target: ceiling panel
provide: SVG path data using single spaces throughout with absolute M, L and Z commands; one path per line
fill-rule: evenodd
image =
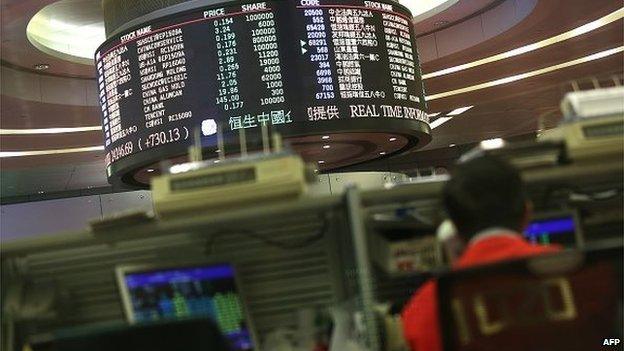
M 25 100 L 10 96 L 4 95 L 0 95 L 0 127 L 3 129 L 18 129 L 74 127 L 96 126 L 101 124 L 101 112 L 99 107 L 95 106 L 76 106 L 45 103 Z
M 600 18 L 622 7 L 622 0 L 597 0 L 593 1 L 577 0 L 540 0 L 533 11 L 522 21 L 508 30 L 480 44 L 433 61 L 423 62 L 423 68 L 424 72 L 431 72 L 462 64 L 510 50 L 546 39 Z M 522 4 L 523 0 L 517 1 Z

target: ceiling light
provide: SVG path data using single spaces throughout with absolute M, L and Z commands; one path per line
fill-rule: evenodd
M 325 145 L 324 144 L 323 149 L 328 149 L 332 146 L 328 145 Z
M 453 117 L 441 117 L 437 119 L 430 123 L 430 128 L 433 129 L 434 129 L 445 123 L 451 119 Z
M 155 171 L 155 169 L 150 169 L 152 168 L 145 170 L 149 173 L 151 173 Z
M 495 139 L 490 139 L 481 141 L 480 145 L 482 149 L 487 150 L 489 150 L 501 148 L 505 145 L 505 141 L 503 139 L 499 138 L 493 138 Z
M 45 63 L 41 63 L 39 64 L 35 64 L 33 67 L 35 70 L 42 71 L 46 70 L 50 68 L 50 65 Z
M 318 162 L 319 164 L 323 164 L 326 162 L 323 160 L 319 160 Z
M 457 145 L 453 143 L 448 146 L 451 147 L 451 148 L 456 146 Z
M 100 2 L 94 1 L 82 1 L 78 3 L 72 0 L 62 0 L 51 3 L 39 10 L 30 20 L 26 28 L 26 35 L 30 43 L 38 49 L 51 56 L 78 63 L 93 65 L 93 57 L 98 46 L 106 40 L 102 11 Z
M 431 17 L 447 9 L 459 1 L 460 0 L 400 0 L 399 2 L 410 10 L 415 18 L 414 17 L 414 22 L 418 22 Z
M 378 154 L 382 155 L 386 155 L 386 152 L 383 151 Z
M 38 191 L 38 194 L 44 194 L 44 191 Z
M 326 136 L 322 136 L 323 141 L 324 140 L 326 140 L 330 139 L 330 136 L 329 135 L 324 135 Z
M 468 106 L 466 107 L 458 108 L 448 113 L 447 116 L 455 116 L 461 114 L 474 107 L 475 106 Z
M 624 7 L 617 10 L 599 19 L 553 37 L 531 44 L 524 46 L 502 53 L 464 64 L 422 75 L 422 79 L 427 79 L 449 74 L 490 63 L 516 56 L 542 48 L 570 39 L 589 32 L 618 20 L 624 17 Z
M 60 154 L 77 153 L 84 152 L 103 151 L 105 146 L 92 146 L 90 147 L 71 148 L 65 149 L 39 150 L 27 151 L 4 151 L 0 152 L 0 158 L 15 157 L 34 156 L 49 155 Z
M 397 138 L 395 137 L 393 137 L 388 140 L 391 142 L 393 142 L 397 140 Z
M 91 126 L 87 127 L 78 127 L 56 128 L 27 129 L 0 129 L 0 135 L 19 135 L 42 134 L 52 134 L 73 133 L 77 132 L 98 131 L 102 130 L 102 126 Z
M 492 81 L 479 84 L 454 90 L 427 96 L 425 101 L 429 101 L 475 91 L 501 85 L 521 80 L 548 73 L 580 64 L 607 57 L 624 51 L 624 46 L 618 47 L 606 50 L 586 56 L 570 61 L 537 70 L 499 79 Z

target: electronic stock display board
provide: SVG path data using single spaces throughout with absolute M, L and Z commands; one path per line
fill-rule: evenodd
M 114 34 L 96 50 L 95 60 L 102 113 L 108 179 L 122 177 L 142 166 L 184 153 L 193 142 L 194 130 L 201 129 L 201 143 L 205 148 L 216 147 L 219 128 L 227 140 L 233 141 L 241 129 L 253 133 L 264 125 L 280 131 L 285 137 L 333 132 L 392 130 L 404 135 L 428 134 L 426 107 L 411 12 L 394 1 L 334 0 L 277 0 L 273 1 L 241 1 L 201 6 L 152 18 Z M 366 129 L 357 125 L 367 119 Z

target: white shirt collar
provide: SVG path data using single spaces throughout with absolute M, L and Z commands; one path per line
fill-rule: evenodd
M 491 227 L 483 230 L 477 233 L 473 236 L 469 242 L 469 245 L 473 245 L 478 242 L 485 239 L 493 237 L 517 237 L 521 234 L 516 233 L 515 231 L 508 228 L 502 227 Z

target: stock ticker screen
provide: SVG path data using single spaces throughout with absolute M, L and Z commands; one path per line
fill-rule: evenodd
M 131 320 L 139 323 L 167 319 L 202 317 L 209 317 L 213 319 L 221 331 L 229 340 L 235 350 L 253 350 L 252 336 L 244 310 L 236 282 L 234 268 L 228 264 L 218 265 L 177 268 L 142 272 L 126 273 L 124 277 L 125 287 L 121 287 L 127 290 L 130 301 L 124 302 L 130 304 Z
M 428 121 L 411 13 L 401 5 L 391 1 L 337 0 L 282 0 L 253 2 L 245 1 L 201 8 L 162 17 L 112 36 L 97 51 L 95 56 L 103 123 L 107 167 L 125 157 L 175 143 L 190 145 L 194 130 L 200 128 L 202 145 L 216 145 L 217 130 L 221 129 L 225 137 L 235 135 L 240 129 L 254 129 L 263 125 L 286 127 L 294 123 L 322 123 L 329 120 L 346 119 L 355 123 L 357 118 L 398 119 Z

